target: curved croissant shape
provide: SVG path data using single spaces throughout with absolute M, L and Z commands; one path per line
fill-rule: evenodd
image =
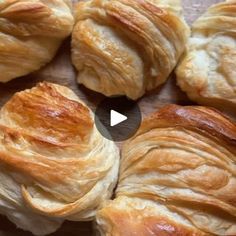
M 181 14 L 180 0 L 92 0 L 79 3 L 76 12 L 76 24 L 72 36 L 72 57 L 73 63 L 79 72 L 78 77 L 78 82 L 84 85 L 88 88 L 101 93 L 107 96 L 118 95 L 125 95 L 134 100 L 142 96 L 145 92 L 153 89 L 165 82 L 184 50 L 189 30 Z
M 94 125 L 93 114 L 83 102 L 68 88 L 50 83 L 41 83 L 35 88 L 18 93 L 3 107 L 0 114 L 0 213 L 5 215 L 20 228 L 31 231 L 36 235 L 44 235 L 55 231 L 64 220 L 83 221 L 92 219 L 99 204 L 106 199 L 110 197 L 117 179 L 119 164 L 119 154 L 118 149 L 113 142 L 109 141 L 101 136 Z
M 39 69 L 47 63 L 52 60 L 64 38 L 68 36 L 71 33 L 74 21 L 71 10 L 71 0 L 2 0 L 0 2 L 0 78 L 0 82 L 7 82 L 13 79 L 30 73 Z
M 236 235 L 236 124 L 217 111 L 207 107 L 183 107 L 175 105 L 169 105 L 144 121 L 138 133 L 123 146 L 119 182 L 115 200 L 107 203 L 97 214 L 97 221 L 102 235 L 109 236 L 177 236 Z
M 219 108 L 235 110 L 236 106 L 236 33 L 236 1 L 231 0 L 211 6 L 206 13 L 197 20 L 193 25 L 192 32 L 192 36 L 189 42 L 188 49 L 184 57 L 177 70 L 178 83 L 182 90 L 186 92 L 191 99 L 199 103 L 217 107 Z

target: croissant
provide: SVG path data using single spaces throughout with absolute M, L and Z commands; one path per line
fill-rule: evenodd
M 72 61 L 78 71 L 78 83 L 85 85 L 89 89 L 99 92 L 107 96 L 120 95 L 124 95 L 134 100 L 142 96 L 145 92 L 153 89 L 165 82 L 173 69 L 184 50 L 188 35 L 189 30 L 182 16 L 180 4 L 180 0 L 91 0 L 79 3 L 75 11 L 76 23 L 72 35 Z
M 193 25 L 191 38 L 189 42 L 188 48 L 177 70 L 177 81 L 182 90 L 186 92 L 191 99 L 201 104 L 204 104 L 216 107 L 222 109 L 235 110 L 236 106 L 236 50 L 235 41 L 236 37 L 235 33 L 236 27 L 236 0 L 231 1 L 227 1 L 211 6 L 204 15 L 201 16 Z
M 17 93 L 13 97 L 0 111 L 0 213 L 5 215 L 20 228 L 30 231 L 35 235 L 44 235 L 56 231 L 64 220 L 84 221 L 93 219 L 96 210 L 100 203 L 110 197 L 117 179 L 119 164 L 119 152 L 114 143 L 102 137 L 95 126 L 92 112 L 71 90 L 65 87 L 49 83 L 41 83 L 32 89 Z
M 47 63 L 50 62 L 56 53 L 63 39 L 71 33 L 74 21 L 74 20 L 71 10 L 72 5 L 70 0 L 1 0 L 0 5 L 0 82 L 7 82 L 13 79 L 30 73 L 39 69 Z
M 216 110 L 205 107 L 183 107 L 175 105 L 168 105 L 144 121 L 136 135 L 125 143 L 122 153 L 119 182 L 115 200 L 106 202 L 97 214 L 97 223 L 102 236 L 111 236 L 177 236 L 236 235 L 236 124 Z

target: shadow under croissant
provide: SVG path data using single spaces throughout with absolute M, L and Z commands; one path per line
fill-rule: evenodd
M 92 236 L 94 235 L 94 231 L 92 230 L 93 226 L 92 222 L 73 222 L 65 221 L 58 231 L 54 233 L 49 235 L 50 236 L 64 236 L 68 235 L 73 236 Z M 4 216 L 0 215 L 0 235 L 5 236 L 33 236 L 33 234 L 19 229 L 11 222 Z

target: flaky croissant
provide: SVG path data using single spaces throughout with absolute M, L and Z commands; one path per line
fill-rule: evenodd
M 204 107 L 183 107 L 175 105 L 169 105 L 144 121 L 138 133 L 125 144 L 122 153 L 120 176 L 115 200 L 107 202 L 97 215 L 97 221 L 102 235 L 109 236 L 177 236 L 236 235 L 236 124 L 215 110 Z
M 203 15 L 193 24 L 192 33 L 187 52 L 177 70 L 177 75 L 178 83 L 182 90 L 186 92 L 191 99 L 201 104 L 205 104 L 219 108 L 235 110 L 236 106 L 236 46 L 235 42 L 236 38 L 236 0 L 231 0 L 211 6 L 204 15 Z
M 0 3 L 0 82 L 7 82 L 13 79 L 30 73 L 37 70 L 47 63 L 53 58 L 63 39 L 71 33 L 74 21 L 71 10 L 71 0 L 66 0 L 1 0 Z
M 72 37 L 72 60 L 79 73 L 78 76 L 78 82 L 95 91 L 102 93 L 107 96 L 118 95 L 125 95 L 130 98 L 135 100 L 142 96 L 145 92 L 151 90 L 164 83 L 175 66 L 180 56 L 184 50 L 188 34 L 188 27 L 183 19 L 179 0 L 92 0 L 79 3 L 76 12 L 76 22 Z
M 92 219 L 99 204 L 104 200 L 110 197 L 117 179 L 119 164 L 119 152 L 114 143 L 102 137 L 95 127 L 93 115 L 86 105 L 68 88 L 50 83 L 41 83 L 35 88 L 18 93 L 4 106 L 0 112 L 0 213 L 5 215 L 20 228 L 31 231 L 36 235 L 44 235 L 55 231 L 65 219 L 76 221 L 83 221 Z

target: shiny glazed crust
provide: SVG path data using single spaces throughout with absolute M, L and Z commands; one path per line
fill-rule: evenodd
M 188 49 L 180 64 L 177 69 L 177 77 L 178 83 L 182 90 L 186 92 L 191 99 L 201 104 L 204 104 L 231 111 L 235 110 L 236 106 L 236 38 L 235 34 L 236 24 L 236 0 L 231 1 L 227 1 L 211 6 L 204 15 L 203 15 L 193 24 L 192 31 L 192 36 L 189 41 Z
M 183 19 L 179 0 L 91 0 L 79 3 L 76 9 L 76 22 L 72 37 L 72 57 L 73 63 L 78 71 L 78 82 L 91 89 L 109 96 L 114 95 L 125 95 L 132 99 L 137 99 L 143 95 L 146 91 L 151 90 L 164 83 L 175 66 L 180 56 L 184 51 L 189 31 L 188 27 Z
M 32 89 L 17 93 L 13 97 L 2 109 L 0 113 L 0 213 L 5 215 L 19 227 L 32 232 L 36 235 L 44 235 L 56 231 L 65 219 L 79 221 L 89 220 L 93 219 L 96 209 L 100 203 L 111 196 L 118 175 L 119 161 L 119 151 L 113 142 L 107 140 L 101 136 L 94 125 L 93 114 L 83 102 L 68 88 L 50 83 L 42 83 Z
M 47 63 L 53 58 L 63 39 L 67 37 L 71 33 L 74 21 L 71 10 L 71 0 L 10 0 L 2 0 L 0 3 L 0 70 L 1 74 L 0 78 L 0 82 L 7 82 L 13 79 L 30 73 L 37 70 Z
M 236 130 L 236 124 L 214 109 L 203 107 L 183 107 L 175 105 L 165 107 L 145 120 L 136 135 L 124 144 L 122 155 L 119 182 L 115 200 L 107 202 L 97 214 L 97 221 L 99 229 L 104 236 L 150 236 L 155 235 L 164 236 L 225 235 L 236 235 Z

